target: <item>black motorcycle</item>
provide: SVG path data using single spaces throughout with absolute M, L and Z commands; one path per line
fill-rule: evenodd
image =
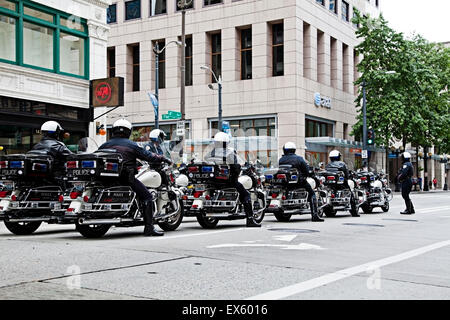
M 373 172 L 367 171 L 361 171 L 356 174 L 357 184 L 362 191 L 364 196 L 362 202 L 360 206 L 364 213 L 371 213 L 375 207 L 380 207 L 384 213 L 389 211 L 389 203 L 393 198 L 392 191 L 387 185 L 387 181 L 382 173 L 378 174 Z
M 2 156 L 0 158 L 0 219 L 3 219 L 8 230 L 17 235 L 26 235 L 31 234 L 38 229 L 42 222 L 53 223 L 57 223 L 58 219 L 53 213 L 53 210 L 59 210 L 68 206 L 69 202 L 64 202 L 62 198 L 65 191 L 70 185 L 60 176 L 54 174 L 54 158 L 45 151 L 31 151 L 26 154 L 17 154 Z

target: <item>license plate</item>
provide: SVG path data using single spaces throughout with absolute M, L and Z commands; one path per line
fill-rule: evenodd
M 2 170 L 2 175 L 6 176 L 10 176 L 17 175 L 18 169 L 9 169 L 7 170 Z
M 205 179 L 210 178 L 210 174 L 206 173 L 204 174 L 194 174 L 193 177 L 195 179 Z
M 93 169 L 74 169 L 73 171 L 73 175 L 80 176 L 85 176 L 90 174 L 90 171 Z

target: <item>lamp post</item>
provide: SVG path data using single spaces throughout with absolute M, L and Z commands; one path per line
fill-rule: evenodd
M 181 65 L 181 78 L 180 107 L 180 111 L 182 115 L 181 120 L 185 120 L 185 51 L 184 49 L 186 45 L 185 28 L 185 22 L 186 8 L 192 4 L 193 0 L 180 0 L 176 3 L 181 10 L 182 16 L 182 41 L 181 39 L 182 44 Z
M 169 41 L 160 51 L 158 42 L 157 41 L 153 50 L 155 54 L 155 95 L 157 99 L 158 103 L 158 105 L 154 108 L 156 109 L 155 116 L 155 128 L 159 130 L 159 55 L 163 52 L 164 52 L 168 45 L 172 43 L 176 43 L 178 46 L 182 46 L 182 43 L 179 41 Z
M 203 64 L 200 68 L 203 70 L 209 71 L 213 76 L 218 85 L 218 130 L 222 132 L 222 122 L 223 124 L 222 115 L 222 79 L 220 75 L 219 78 L 218 78 L 211 68 Z M 207 85 L 210 89 L 214 90 L 212 84 Z

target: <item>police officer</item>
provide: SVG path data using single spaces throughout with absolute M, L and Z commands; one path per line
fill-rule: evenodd
M 413 167 L 411 161 L 410 163 L 411 155 L 409 152 L 404 152 L 402 155 L 403 166 L 398 175 L 398 180 L 401 184 L 401 188 L 402 196 L 404 200 L 406 205 L 406 209 L 400 214 L 414 214 L 415 210 L 409 195 L 412 189 L 412 177 L 414 173 Z
M 329 158 L 331 162 L 326 165 L 326 170 L 332 172 L 341 171 L 344 173 L 345 181 L 345 187 L 350 188 L 348 184 L 348 180 L 350 179 L 349 171 L 347 165 L 343 162 L 341 160 L 341 153 L 337 150 L 332 150 L 329 155 Z M 352 216 L 357 217 L 359 217 L 358 211 L 355 207 L 354 196 L 352 191 L 351 196 Z
M 217 164 L 225 164 L 230 166 L 230 185 L 237 189 L 241 203 L 242 203 L 247 217 L 246 224 L 247 227 L 261 227 L 261 225 L 256 222 L 253 217 L 253 211 L 250 194 L 238 180 L 238 178 L 241 172 L 241 166 L 242 160 L 238 158 L 237 152 L 233 148 L 229 147 L 230 139 L 229 135 L 223 132 L 218 132 L 214 137 L 214 149 L 206 155 L 205 160 L 207 161 L 211 161 Z
M 132 126 L 130 122 L 124 119 L 119 119 L 113 124 L 112 133 L 112 139 L 100 146 L 99 150 L 104 149 L 114 149 L 122 155 L 123 159 L 123 171 L 120 178 L 121 182 L 130 185 L 140 199 L 144 204 L 144 219 L 145 223 L 144 234 L 146 236 L 161 236 L 165 233 L 159 231 L 154 228 L 153 219 L 153 213 L 152 196 L 145 186 L 137 179 L 134 177 L 137 172 L 136 166 L 136 159 L 140 159 L 146 161 L 159 163 L 164 162 L 171 164 L 171 160 L 163 156 L 152 153 L 139 147 L 136 143 L 129 140 L 131 134 Z
M 287 142 L 283 147 L 284 154 L 279 161 L 279 165 L 290 165 L 298 170 L 300 176 L 298 182 L 298 186 L 305 189 L 308 193 L 308 201 L 310 204 L 312 219 L 312 221 L 317 222 L 323 222 L 324 220 L 319 217 L 317 211 L 317 199 L 314 191 L 309 183 L 308 184 L 307 178 L 309 175 L 309 167 L 304 158 L 295 154 L 296 150 L 296 145 L 292 142 Z
M 157 129 L 155 129 L 150 132 L 149 136 L 150 140 L 148 144 L 144 147 L 146 150 L 159 155 L 164 155 L 164 152 L 162 148 L 162 145 L 166 136 L 166 135 L 163 130 Z
M 42 137 L 41 141 L 34 146 L 30 152 L 36 151 L 37 150 L 42 151 L 46 151 L 52 156 L 54 160 L 53 169 L 53 173 L 55 177 L 60 177 L 64 175 L 64 170 L 65 158 L 72 153 L 62 141 L 62 137 L 64 130 L 58 122 L 52 121 L 48 121 L 43 123 L 41 127 L 41 133 Z

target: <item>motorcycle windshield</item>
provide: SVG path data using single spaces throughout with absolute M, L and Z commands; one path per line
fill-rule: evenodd
M 83 153 L 92 153 L 98 150 L 98 146 L 97 142 L 93 139 L 89 137 L 84 137 L 80 139 L 77 144 L 75 150 L 71 150 L 73 151 L 80 154 Z

